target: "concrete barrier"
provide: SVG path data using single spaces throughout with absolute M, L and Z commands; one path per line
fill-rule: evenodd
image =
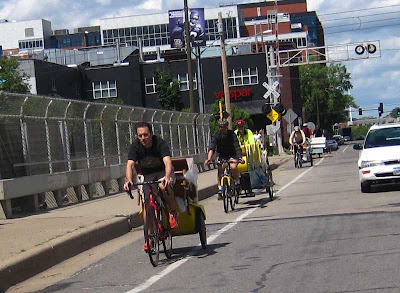
M 62 206 L 66 188 L 74 188 L 78 201 L 82 201 L 81 186 L 84 186 L 89 198 L 93 199 L 93 184 L 100 182 L 104 189 L 105 195 L 109 195 L 109 181 L 117 179 L 119 190 L 121 192 L 125 176 L 126 164 L 118 164 L 109 166 L 48 174 L 44 174 L 29 176 L 0 180 L 0 219 L 12 218 L 12 209 L 11 200 L 16 198 L 27 197 L 27 203 L 31 211 L 39 211 L 39 200 L 40 194 L 47 192 L 53 192 L 56 203 L 58 207 Z M 206 153 L 191 156 L 199 168 L 200 172 L 208 170 L 203 163 L 206 158 Z

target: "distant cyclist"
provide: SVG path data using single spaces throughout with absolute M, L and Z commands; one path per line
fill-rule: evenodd
M 231 160 L 230 166 L 232 171 L 232 175 L 234 179 L 236 186 L 240 185 L 239 177 L 238 164 L 242 162 L 242 153 L 236 134 L 232 130 L 228 130 L 228 122 L 225 120 L 219 120 L 219 129 L 212 137 L 211 142 L 209 146 L 208 156 L 206 160 L 205 159 L 205 164 L 209 164 L 215 152 L 217 152 L 219 156 L 219 160 Z M 223 174 L 223 170 L 222 166 L 218 166 L 218 186 L 219 190 L 218 195 L 218 200 L 222 199 L 221 186 L 220 187 L 221 175 Z
M 241 147 L 245 145 L 255 144 L 256 143 L 255 138 L 253 133 L 250 129 L 246 128 L 246 124 L 244 120 L 240 119 L 236 121 L 237 129 L 234 131 L 237 136 Z
M 146 122 L 140 122 L 136 124 L 137 139 L 132 142 L 130 149 L 126 169 L 126 175 L 127 181 L 124 185 L 124 189 L 128 192 L 129 188 L 128 184 L 133 184 L 133 168 L 134 166 L 138 174 L 144 176 L 144 181 L 164 180 L 159 185 L 162 192 L 161 196 L 166 200 L 169 210 L 169 222 L 172 229 L 177 226 L 177 218 L 176 205 L 173 192 L 171 186 L 171 178 L 173 174 L 173 167 L 171 159 L 171 153 L 168 144 L 161 138 L 153 134 L 151 125 Z M 150 187 L 144 184 L 143 188 L 145 195 L 148 196 Z M 147 250 L 147 243 L 145 243 L 144 250 Z M 168 194 L 167 196 L 166 189 L 168 189 Z
M 295 154 L 297 150 L 297 148 L 301 148 L 300 149 L 301 154 L 303 151 L 303 147 L 306 141 L 305 135 L 303 131 L 298 127 L 300 126 L 295 126 L 294 129 L 291 134 L 289 140 L 289 142 L 293 148 L 293 154 Z

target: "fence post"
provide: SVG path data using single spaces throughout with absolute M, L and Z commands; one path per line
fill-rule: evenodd
M 106 156 L 105 145 L 104 136 L 103 119 L 104 112 L 107 107 L 107 105 L 105 105 L 102 110 L 100 116 L 100 124 L 101 138 L 102 146 L 103 162 L 103 166 L 107 166 Z
M 85 109 L 84 112 L 83 118 L 85 139 L 86 156 L 87 158 L 87 167 L 89 170 L 90 166 L 90 161 L 89 156 L 90 158 L 89 147 L 88 137 L 87 124 L 86 117 L 88 109 L 92 105 L 88 104 Z
M 44 120 L 45 124 L 46 140 L 47 149 L 48 157 L 48 161 L 49 173 L 51 174 L 53 173 L 52 162 L 51 150 L 50 137 L 48 123 L 48 114 L 49 108 L 53 101 L 51 99 L 46 108 Z
M 68 110 L 71 104 L 71 102 L 69 102 L 64 113 L 64 121 L 65 137 L 66 153 L 67 159 L 68 171 L 71 171 L 72 169 L 71 158 L 70 145 L 69 140 L 69 136 L 67 120 L 67 116 Z

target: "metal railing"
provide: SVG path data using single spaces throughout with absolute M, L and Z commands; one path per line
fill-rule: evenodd
M 168 142 L 173 157 L 197 155 L 206 153 L 210 134 L 209 115 L 161 110 L 78 100 L 29 95 L 15 94 L 0 92 L 0 147 L 3 154 L 0 158 L 0 172 L 1 178 L 7 178 L 68 171 L 107 166 L 125 163 L 131 142 L 135 139 L 135 122 L 144 121 L 152 124 L 154 134 L 158 135 Z

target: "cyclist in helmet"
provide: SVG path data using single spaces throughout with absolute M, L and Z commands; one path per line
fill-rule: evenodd
M 228 122 L 224 119 L 220 120 L 218 125 L 219 129 L 212 137 L 209 147 L 208 155 L 206 161 L 205 159 L 205 164 L 209 164 L 215 152 L 217 152 L 219 156 L 219 160 L 223 159 L 226 160 L 231 160 L 230 166 L 232 171 L 232 175 L 234 179 L 236 185 L 240 185 L 239 176 L 239 172 L 237 168 L 238 164 L 242 162 L 242 153 L 237 137 L 233 131 L 228 129 Z M 218 195 L 218 200 L 222 199 L 220 181 L 223 170 L 222 166 L 218 166 L 218 186 L 219 190 Z
M 235 130 L 235 134 L 237 135 L 239 142 L 240 146 L 242 147 L 245 145 L 251 144 L 255 144 L 255 141 L 253 132 L 249 129 L 244 126 L 246 126 L 246 122 L 244 120 L 240 119 L 236 121 L 237 129 Z

